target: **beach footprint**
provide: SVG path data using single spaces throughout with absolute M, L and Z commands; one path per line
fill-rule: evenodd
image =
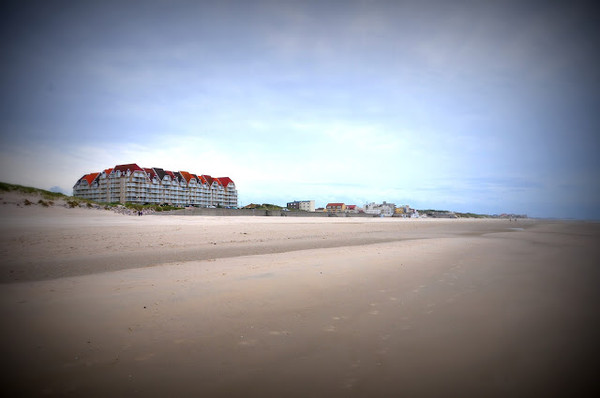
M 290 332 L 286 330 L 279 331 L 277 330 L 271 330 L 273 331 L 269 331 L 269 335 L 274 336 L 286 336 L 290 335 Z
M 381 312 L 377 309 L 373 307 L 375 307 L 379 304 L 376 303 L 370 303 L 370 305 L 373 309 L 367 313 L 371 314 L 369 315 L 377 315 Z

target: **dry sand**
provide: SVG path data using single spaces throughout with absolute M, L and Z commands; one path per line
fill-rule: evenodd
M 0 284 L 5 388 L 11 396 L 36 395 L 85 396 L 300 396 L 571 396 L 600 389 L 595 384 L 598 355 L 600 258 L 599 223 L 522 220 L 412 220 L 394 219 L 146 216 L 129 217 L 96 210 L 0 206 Z

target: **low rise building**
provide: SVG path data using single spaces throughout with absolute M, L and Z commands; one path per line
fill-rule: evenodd
M 377 204 L 373 202 L 366 204 L 365 203 L 364 212 L 368 214 L 378 215 L 386 217 L 390 217 L 394 215 L 395 211 L 395 204 L 391 203 L 384 202 L 381 204 Z
M 397 207 L 396 207 L 394 216 L 400 217 L 411 218 L 417 218 L 420 216 L 419 215 L 418 211 L 412 208 L 411 209 L 409 205 L 405 205 Z
M 328 203 L 326 206 L 326 211 L 330 213 L 340 213 L 345 211 L 346 209 L 346 205 L 343 203 Z
M 349 213 L 357 214 L 361 212 L 363 210 L 356 205 L 346 205 L 346 212 Z
M 300 210 L 304 211 L 313 212 L 315 211 L 315 201 L 313 200 L 305 200 L 303 201 L 295 201 L 287 203 L 287 208 L 291 210 Z

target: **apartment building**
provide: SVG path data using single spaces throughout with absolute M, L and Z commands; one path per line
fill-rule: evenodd
M 346 212 L 348 213 L 357 214 L 361 212 L 363 210 L 356 205 L 346 205 Z
M 345 212 L 346 210 L 346 205 L 343 203 L 328 203 L 326 206 L 326 211 L 330 213 L 336 213 Z
M 364 212 L 368 214 L 379 215 L 387 217 L 393 216 L 396 206 L 392 203 L 388 203 L 384 201 L 383 204 L 370 203 L 366 204 L 365 203 Z
M 181 207 L 190 205 L 200 207 L 218 206 L 225 207 L 237 207 L 238 195 L 234 182 L 228 177 L 221 177 L 215 178 L 208 175 L 197 175 L 185 171 L 173 172 L 156 167 L 150 168 L 143 168 L 134 163 L 130 164 L 120 165 L 98 172 L 87 174 L 80 178 L 73 187 L 73 196 L 101 202 L 114 203 L 161 204 L 168 204 Z
M 298 201 L 288 202 L 287 204 L 287 208 L 289 209 L 293 209 L 311 212 L 315 212 L 315 201 L 313 200 L 305 200 L 303 201 Z

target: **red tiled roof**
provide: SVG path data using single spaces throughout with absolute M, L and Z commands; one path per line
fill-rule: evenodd
M 126 172 L 127 170 L 134 171 L 144 171 L 141 167 L 134 163 L 130 164 L 120 165 L 115 166 L 114 170 L 117 171 Z
M 357 205 L 346 205 L 346 208 L 350 210 L 352 210 L 356 209 Z
M 125 173 L 128 171 L 141 171 L 145 172 L 148 178 L 152 179 L 155 177 L 161 178 L 168 174 L 172 180 L 179 181 L 184 178 L 189 183 L 192 179 L 196 179 L 198 183 L 211 185 L 215 182 L 220 185 L 226 188 L 231 183 L 235 184 L 231 178 L 227 177 L 222 177 L 214 178 L 209 175 L 198 175 L 184 171 L 180 171 L 176 173 L 159 168 L 143 168 L 135 163 L 131 163 L 131 164 L 117 165 L 113 168 L 108 168 L 103 171 L 107 176 L 114 171 L 118 171 Z M 80 180 L 85 179 L 90 185 L 97 178 L 100 173 L 90 173 L 83 176 Z
M 219 178 L 215 178 L 225 187 L 226 187 L 231 183 L 236 184 L 228 177 L 217 177 Z
M 194 176 L 188 172 L 184 171 L 180 171 L 179 174 L 189 183 L 192 178 L 196 179 L 195 178 L 195 176 Z
M 82 178 L 86 180 L 88 184 L 90 186 L 100 173 L 96 172 L 97 173 L 92 173 L 88 174 L 83 177 Z
M 144 168 L 144 170 L 147 174 L 151 181 L 156 175 L 155 171 L 151 168 Z
M 209 175 L 202 175 L 202 176 L 205 180 L 207 184 L 212 185 L 214 178 Z

